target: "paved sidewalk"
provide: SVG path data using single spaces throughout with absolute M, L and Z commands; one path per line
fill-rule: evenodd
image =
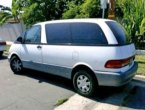
M 115 88 L 110 88 L 110 89 L 106 87 L 106 89 L 102 89 L 101 92 L 103 94 L 101 94 L 92 99 L 86 98 L 81 96 L 77 94 L 76 94 L 73 96 L 66 102 L 60 106 L 54 109 L 57 110 L 145 110 L 145 77 L 136 76 L 134 80 L 126 86 L 125 87 L 121 89 Z M 104 93 L 104 97 L 101 97 L 99 96 L 101 95 L 103 96 Z M 108 94 L 110 90 L 112 93 Z M 106 95 L 107 94 L 109 95 Z

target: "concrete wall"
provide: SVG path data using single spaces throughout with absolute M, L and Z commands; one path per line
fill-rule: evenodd
M 145 55 L 145 50 L 136 50 L 137 54 L 140 55 Z
M 3 26 L 0 26 L 0 38 L 2 38 L 3 40 L 10 41 L 14 41 L 23 31 L 24 33 L 24 25 L 22 23 L 18 23 L 14 24 L 6 23 L 8 24 L 4 24 Z

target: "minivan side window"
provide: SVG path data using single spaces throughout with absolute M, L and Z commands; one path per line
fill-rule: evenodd
M 126 44 L 126 33 L 122 26 L 116 22 L 108 21 L 106 21 L 106 23 L 109 27 L 113 33 L 116 38 L 116 40 L 117 40 L 119 45 L 123 45 Z
M 22 40 L 23 40 L 25 35 L 25 32 L 24 32 L 18 37 L 17 38 L 14 42 L 15 43 L 19 44 L 21 39 Z
M 92 23 L 73 23 L 71 24 L 72 36 L 72 40 L 74 41 L 71 41 L 75 44 L 86 45 L 107 45 L 108 43 L 106 38 L 103 32 L 99 26 L 99 25 Z
M 26 31 L 25 35 L 25 39 L 24 43 L 27 44 L 36 44 L 41 42 L 41 26 L 34 26 L 31 28 L 27 31 Z
M 66 44 L 71 42 L 71 39 L 70 26 L 68 23 L 56 23 L 52 24 L 47 24 L 45 25 L 47 40 L 48 44 Z

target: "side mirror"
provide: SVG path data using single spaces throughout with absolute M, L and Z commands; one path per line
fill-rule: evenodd
M 21 36 L 17 38 L 16 42 L 21 43 L 23 43 L 23 38 Z

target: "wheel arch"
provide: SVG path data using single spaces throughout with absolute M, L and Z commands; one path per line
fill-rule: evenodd
M 9 61 L 10 60 L 11 62 L 11 60 L 14 56 L 20 59 L 19 55 L 18 55 L 15 53 L 11 54 Z
M 98 85 L 98 81 L 97 77 L 93 71 L 90 67 L 83 64 L 80 64 L 76 66 L 72 69 L 71 78 L 72 81 L 73 79 L 73 78 L 76 72 L 80 70 L 84 70 L 88 72 L 89 72 L 90 75 L 94 78 L 95 78 L 95 80 L 97 83 Z

